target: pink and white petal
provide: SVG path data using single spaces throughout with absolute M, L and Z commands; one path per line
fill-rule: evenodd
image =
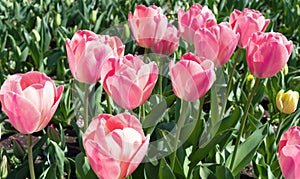
M 34 132 L 35 132 L 40 120 L 40 113 L 36 108 L 29 100 L 18 94 L 11 92 L 7 92 L 3 97 L 4 104 L 2 104 L 3 106 L 3 110 L 7 115 L 12 125 L 20 132 L 24 134 L 30 134 Z
M 149 144 L 150 139 L 150 135 L 147 135 L 145 139 L 142 144 L 143 145 L 140 145 L 139 149 L 137 149 L 135 154 L 134 154 L 130 160 L 130 162 L 128 163 L 126 176 L 129 176 L 139 165 L 144 158 L 147 152 Z
M 122 107 L 126 109 L 130 109 L 130 110 L 135 108 L 140 104 L 142 96 L 142 90 L 135 84 L 131 81 L 125 77 L 121 76 L 115 76 L 107 79 L 107 81 L 110 85 L 109 86 L 110 92 L 111 90 L 112 97 L 115 102 Z
M 108 155 L 101 149 L 100 145 L 96 143 L 91 140 L 86 141 L 86 142 L 84 147 L 90 164 L 93 170 L 99 178 L 106 179 L 119 178 L 121 173 L 120 165 L 118 161 L 117 161 L 112 157 Z

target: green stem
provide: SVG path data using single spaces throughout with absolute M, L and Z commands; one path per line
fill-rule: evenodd
M 112 109 L 110 101 L 109 96 L 106 92 L 105 95 L 107 103 L 108 113 L 111 114 L 112 114 Z
M 163 66 L 162 63 L 164 62 L 160 61 L 159 64 L 159 91 L 160 99 L 162 102 L 163 92 L 163 78 L 162 73 L 163 69 L 162 71 Z
M 28 134 L 28 162 L 29 166 L 30 174 L 31 179 L 35 179 L 34 165 L 33 161 L 32 148 L 32 135 L 30 134 Z
M 188 104 L 188 102 L 184 100 L 182 100 L 181 107 L 181 112 L 179 117 L 178 122 L 176 133 L 175 139 L 174 150 L 173 157 L 171 161 L 171 168 L 173 171 L 175 164 L 176 158 L 176 154 L 179 141 L 179 137 L 180 137 L 181 130 L 185 122 L 185 115 Z
M 89 122 L 88 108 L 89 104 L 89 85 L 87 84 L 85 84 L 85 88 L 84 101 L 84 132 L 87 130 Z
M 232 159 L 231 157 L 230 169 L 232 169 L 234 165 L 234 163 L 236 156 L 237 152 L 241 139 L 246 122 L 246 121 L 248 114 L 249 109 L 254 95 L 256 90 L 259 85 L 259 81 L 261 81 L 257 78 L 255 82 L 254 86 L 249 97 L 248 98 L 247 103 L 245 107 L 245 110 L 243 116 L 241 120 L 241 124 L 240 128 L 238 132 L 238 135 L 236 140 L 234 149 Z
M 229 94 L 231 89 L 233 78 L 234 72 L 236 67 L 238 63 L 239 58 L 242 50 L 241 48 L 238 48 L 237 53 L 235 57 L 232 69 L 230 73 L 227 87 L 226 92 L 225 100 L 223 105 L 222 108 L 220 115 L 221 119 L 222 118 L 225 111 L 228 99 Z
M 204 96 L 198 100 L 200 101 L 199 104 L 199 113 L 195 128 L 194 129 L 194 137 L 193 146 L 192 153 L 194 153 L 196 151 L 199 139 L 198 137 L 199 137 L 201 131 L 200 129 L 202 124 L 201 120 L 202 110 L 204 103 L 205 96 L 204 98 Z

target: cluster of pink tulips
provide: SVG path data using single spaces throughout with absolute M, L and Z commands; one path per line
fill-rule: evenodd
M 293 49 L 293 44 L 284 35 L 274 32 L 265 32 L 270 22 L 258 11 L 247 9 L 240 11 L 235 9 L 230 16 L 229 22 L 218 23 L 212 11 L 206 6 L 194 4 L 186 12 L 180 9 L 178 11 L 178 28 L 169 22 L 162 9 L 153 5 L 147 7 L 143 5 L 138 5 L 133 13 L 128 13 L 128 22 L 135 41 L 140 47 L 151 49 L 152 53 L 168 56 L 172 55 L 179 46 L 180 37 L 189 45 L 194 46 L 195 52 L 187 52 L 176 62 L 172 60 L 169 63 L 169 74 L 174 94 L 184 101 L 193 102 L 205 96 L 213 85 L 216 79 L 215 69 L 224 66 L 230 59 L 237 48 L 246 50 L 246 59 L 249 70 L 256 80 L 273 77 L 286 65 Z M 66 39 L 66 47 L 68 60 L 71 73 L 77 81 L 87 84 L 101 83 L 105 91 L 117 105 L 127 110 L 132 110 L 144 104 L 152 94 L 159 77 L 159 65 L 154 61 L 147 63 L 143 61 L 143 57 L 130 54 L 124 54 L 125 46 L 117 36 L 99 35 L 87 30 L 78 30 L 71 40 Z M 141 123 L 137 117 L 126 112 L 114 116 L 110 114 L 101 114 L 94 118 L 84 132 L 83 143 L 86 155 L 92 168 L 98 177 L 106 179 L 119 178 L 126 178 L 136 169 L 146 154 L 150 140 L 150 136 L 144 134 Z M 24 74 L 16 74 L 9 76 L 1 88 L 0 95 L 3 110 L 7 115 L 12 125 L 21 133 L 30 134 L 44 129 L 52 118 L 61 98 L 63 91 L 63 86 L 56 87 L 53 81 L 43 73 L 37 72 L 29 72 Z M 278 150 L 279 161 L 283 174 L 286 178 L 295 178 L 299 174 L 300 154 L 300 127 L 294 127 L 286 133 L 281 138 Z

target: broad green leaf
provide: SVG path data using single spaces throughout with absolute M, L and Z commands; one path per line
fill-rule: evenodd
M 166 161 L 165 158 L 162 158 L 160 162 L 159 173 L 159 179 L 176 179 L 176 178 L 172 170 Z
M 237 152 L 233 166 L 231 170 L 233 175 L 235 176 L 236 175 L 246 166 L 250 163 L 258 148 L 261 143 L 265 137 L 267 133 L 267 124 L 265 125 L 253 132 L 253 134 L 246 139 L 244 143 L 241 144 L 237 150 Z M 232 157 L 232 152 L 226 161 L 226 166 L 229 167 Z
M 234 129 L 229 129 L 224 131 L 223 131 L 214 136 L 209 143 L 205 146 L 196 150 L 196 151 L 189 156 L 189 160 L 192 162 L 188 165 L 193 168 L 194 167 L 213 149 L 217 144 L 224 140 L 224 139 L 227 135 L 227 134 L 232 132 L 233 130 Z

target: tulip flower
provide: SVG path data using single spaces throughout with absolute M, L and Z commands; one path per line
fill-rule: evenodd
M 16 74 L 8 77 L 2 86 L 0 92 L 0 100 L 2 104 L 2 109 L 7 115 L 13 127 L 20 132 L 24 134 L 31 134 L 39 131 L 45 128 L 51 119 L 55 112 L 58 106 L 64 87 L 62 86 L 56 87 L 53 81 L 48 77 L 44 74 L 39 72 L 29 72 L 24 74 Z
M 216 79 L 216 76 L 214 70 L 214 65 L 212 61 L 204 58 L 200 58 L 190 52 L 183 55 L 179 62 L 175 64 L 172 60 L 169 65 L 172 84 L 173 90 L 176 96 L 187 101 L 194 101 L 204 96 L 208 90 L 209 90 Z
M 284 90 L 280 90 L 277 94 L 276 99 L 276 104 L 278 109 L 282 112 L 286 114 L 290 114 L 296 111 L 298 103 L 299 97 L 299 93 L 296 91 L 289 90 L 285 93 L 284 94 Z
M 275 75 L 286 65 L 290 55 L 293 49 L 293 43 L 287 40 L 285 36 L 279 33 L 269 33 L 257 32 L 252 35 L 246 49 L 246 58 L 250 72 L 255 76 L 259 78 L 267 78 L 271 77 Z
M 88 84 L 92 84 L 98 82 L 100 79 L 101 70 L 103 62 L 105 62 L 108 58 L 113 57 L 119 57 L 123 55 L 124 51 L 124 46 L 121 41 L 118 37 L 114 37 L 104 36 L 98 35 L 90 31 L 86 30 L 78 30 L 71 40 L 67 39 L 66 44 L 67 53 L 69 65 L 72 74 L 75 79 L 81 82 Z
M 216 20 L 214 15 L 210 9 L 206 6 L 201 6 L 200 4 L 196 3 L 191 6 L 187 12 L 185 12 L 181 9 L 178 10 L 178 27 L 182 37 L 184 40 L 190 43 L 194 43 L 194 35 L 197 29 L 211 26 L 216 24 Z
M 236 34 L 231 28 L 229 23 L 222 23 L 206 28 L 201 28 L 196 31 L 194 39 L 194 44 L 196 52 L 199 57 L 204 57 L 213 61 L 216 67 L 220 67 L 224 65 L 230 58 L 234 51 L 237 45 L 239 38 L 239 34 Z
M 247 46 L 250 36 L 251 38 L 252 33 L 259 32 L 264 32 L 269 24 L 271 20 L 265 18 L 259 11 L 247 8 L 242 11 L 240 11 L 236 9 L 232 12 L 230 16 L 229 23 L 230 23 L 232 28 L 235 32 L 240 34 L 240 37 L 238 45 L 239 47 L 244 48 Z
M 146 64 L 137 56 L 134 56 L 129 54 L 121 58 L 110 58 L 103 66 L 102 73 L 101 75 L 103 87 L 108 94 L 117 104 L 126 109 L 133 109 L 143 104 L 149 97 L 156 83 L 158 76 L 158 69 L 157 65 L 153 62 Z
M 174 25 L 170 24 L 169 23 L 166 32 L 161 40 L 157 43 L 151 48 L 152 51 L 157 54 L 161 54 L 169 56 L 176 50 L 179 44 L 179 39 L 180 35 L 177 29 Z
M 291 127 L 288 131 L 284 133 L 280 140 L 278 148 L 278 157 L 280 166 L 283 176 L 287 179 L 295 179 L 299 177 L 300 173 L 300 127 L 296 126 Z
M 129 11 L 128 17 L 128 21 L 132 32 L 137 44 L 142 47 L 146 48 L 150 48 L 153 46 L 162 39 L 167 29 L 168 21 L 166 17 L 163 13 L 161 8 L 154 5 L 147 7 L 143 5 L 138 5 L 135 9 L 134 14 L 130 13 Z
M 130 175 L 138 166 L 143 159 L 148 149 L 150 137 L 149 135 L 145 136 L 143 132 L 141 124 L 136 117 L 127 113 L 122 113 L 114 116 L 107 114 L 101 114 L 93 119 L 83 137 L 83 145 L 90 164 L 97 176 L 102 179 L 111 179 L 124 178 Z

